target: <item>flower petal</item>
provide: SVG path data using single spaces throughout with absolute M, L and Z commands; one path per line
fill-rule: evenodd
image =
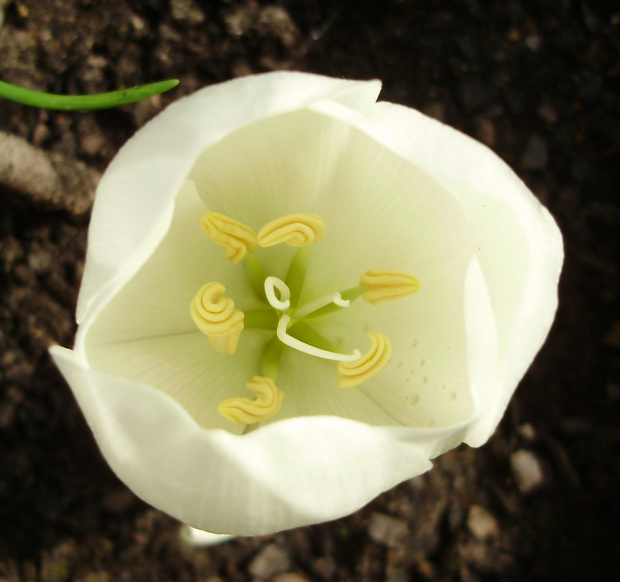
M 480 396 L 481 413 L 466 440 L 473 446 L 479 446 L 487 440 L 497 425 L 518 382 L 528 368 L 547 335 L 557 307 L 557 284 L 563 258 L 561 234 L 551 216 L 506 164 L 489 149 L 469 137 L 414 110 L 389 103 L 378 103 L 374 109 L 374 117 L 389 128 L 399 151 L 420 168 L 432 174 L 462 202 L 476 238 L 475 248 L 487 286 L 497 327 L 499 364 L 496 377 Z
M 175 202 L 174 216 L 167 234 L 146 262 L 117 294 L 111 298 L 98 317 L 79 328 L 75 348 L 91 366 L 123 378 L 148 384 L 169 394 L 185 407 L 201 426 L 236 429 L 217 414 L 217 406 L 222 400 L 245 394 L 245 382 L 256 373 L 260 355 L 269 337 L 257 332 L 242 335 L 235 357 L 215 353 L 205 335 L 199 332 L 190 315 L 190 302 L 205 282 L 225 280 L 228 294 L 246 299 L 238 306 L 244 309 L 257 307 L 260 303 L 252 293 L 242 266 L 232 264 L 202 230 L 200 219 L 206 209 L 192 182 L 186 180 Z
M 72 388 L 105 457 L 119 477 L 143 499 L 194 527 L 216 533 L 255 535 L 337 518 L 356 510 L 378 494 L 403 480 L 428 470 L 431 464 L 421 452 L 427 446 L 422 442 L 419 447 L 409 433 L 409 443 L 396 432 L 334 417 L 297 418 L 271 424 L 242 437 L 220 430 L 202 430 L 180 405 L 168 396 L 145 385 L 100 373 L 82 365 L 71 351 L 53 346 L 51 354 Z
M 346 336 L 348 342 L 344 348 L 358 347 L 363 350 L 366 330 L 375 330 L 385 334 L 392 343 L 392 358 L 382 371 L 359 388 L 383 410 L 403 425 L 413 427 L 449 427 L 466 421 L 476 414 L 475 400 L 471 388 L 465 315 L 463 301 L 467 266 L 459 257 L 425 270 L 420 291 L 412 296 L 374 306 L 360 301 L 334 315 L 317 321 L 316 325 L 325 336 L 331 339 Z
M 234 80 L 207 88 L 173 104 L 144 127 L 119 152 L 100 181 L 91 221 L 87 259 L 78 306 L 78 319 L 80 323 L 95 316 L 98 311 L 135 272 L 152 252 L 164 235 L 172 217 L 174 200 L 197 157 L 207 148 L 237 129 L 259 120 L 302 108 L 318 100 L 330 99 L 359 110 L 368 111 L 376 99 L 380 86 L 379 82 L 354 82 L 301 73 L 277 72 Z
M 412 271 L 418 277 L 442 262 L 460 256 L 465 266 L 474 251 L 469 225 L 461 204 L 446 187 L 391 149 L 388 135 L 355 111 L 320 103 L 320 107 L 287 114 L 261 121 L 240 130 L 203 152 L 190 175 L 205 203 L 216 211 L 232 216 L 257 228 L 278 216 L 299 212 L 320 214 L 327 221 L 324 239 L 311 246 L 306 291 L 308 299 L 356 285 L 361 274 L 370 268 L 389 268 Z M 275 276 L 284 277 L 292 251 L 275 247 L 269 250 L 269 265 Z

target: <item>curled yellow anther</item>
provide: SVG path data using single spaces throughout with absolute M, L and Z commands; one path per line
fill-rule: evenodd
M 262 247 L 268 247 L 283 243 L 287 244 L 294 247 L 301 247 L 319 240 L 323 236 L 325 228 L 324 220 L 320 216 L 312 214 L 291 214 L 271 221 L 261 228 L 257 236 L 258 240 L 258 244 Z
M 360 277 L 360 285 L 369 287 L 363 294 L 363 299 L 374 305 L 383 301 L 402 298 L 416 292 L 420 289 L 420 281 L 414 276 L 404 272 L 393 270 L 369 270 Z
M 218 412 L 228 420 L 237 424 L 252 424 L 273 416 L 280 410 L 284 394 L 281 390 L 278 389 L 272 379 L 262 376 L 254 376 L 251 381 L 246 382 L 247 389 L 257 396 L 255 400 L 240 397 L 228 399 L 220 403 L 218 407 Z
M 225 292 L 225 287 L 219 282 L 210 282 L 202 287 L 190 304 L 190 313 L 193 320 L 200 331 L 209 337 L 210 343 L 216 352 L 230 355 L 235 352 L 243 326 L 244 313 L 234 308 L 234 300 L 220 296 Z
M 256 250 L 258 245 L 256 235 L 253 229 L 246 225 L 232 218 L 222 214 L 213 212 L 209 212 L 202 217 L 201 224 L 209 238 L 225 248 L 225 254 L 226 258 L 237 264 L 243 260 L 248 250 L 252 252 Z
M 350 362 L 342 361 L 339 363 L 337 372 L 338 376 L 338 387 L 345 389 L 349 389 L 357 386 L 368 380 L 382 369 L 388 361 L 391 355 L 391 344 L 388 338 L 383 334 L 376 332 L 370 332 L 367 334 L 371 341 L 371 346 L 367 352 L 358 359 Z

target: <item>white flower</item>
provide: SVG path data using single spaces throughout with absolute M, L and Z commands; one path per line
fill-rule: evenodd
M 196 528 L 218 533 L 260 534 L 341 517 L 359 508 L 381 492 L 430 468 L 429 459 L 461 443 L 480 446 L 494 431 L 516 386 L 546 337 L 556 309 L 557 283 L 562 261 L 562 239 L 553 219 L 509 168 L 485 146 L 409 108 L 377 101 L 379 82 L 354 82 L 300 73 L 280 72 L 234 80 L 204 89 L 172 105 L 142 129 L 122 148 L 100 182 L 91 223 L 87 259 L 78 308 L 79 329 L 73 351 L 55 347 L 50 351 L 75 394 L 102 451 L 116 474 L 143 499 Z M 260 396 L 252 403 L 245 384 Z

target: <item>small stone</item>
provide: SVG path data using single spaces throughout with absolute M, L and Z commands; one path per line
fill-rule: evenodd
M 139 16 L 133 13 L 130 18 L 130 22 L 133 28 L 137 33 L 141 33 L 145 30 L 147 25 L 144 19 Z
M 259 19 L 259 26 L 269 33 L 279 38 L 283 45 L 288 48 L 292 48 L 296 43 L 299 35 L 297 27 L 288 14 L 282 7 L 270 5 L 262 9 Z
M 281 547 L 276 544 L 270 544 L 262 549 L 253 559 L 248 568 L 249 573 L 256 578 L 263 580 L 270 578 L 276 574 L 286 571 L 290 566 L 290 560 L 286 552 Z
M 524 169 L 541 169 L 547 166 L 549 159 L 546 141 L 538 135 L 532 134 L 527 141 L 523 155 L 521 159 L 521 164 Z
M 535 439 L 536 435 L 535 428 L 529 423 L 524 423 L 517 428 L 517 431 L 522 438 L 526 440 L 531 441 Z
M 105 145 L 106 141 L 104 137 L 100 134 L 90 134 L 83 136 L 80 140 L 80 146 L 83 153 L 90 156 L 94 156 L 100 153 Z
M 542 39 L 538 34 L 534 33 L 529 33 L 524 39 L 524 44 L 533 52 L 537 52 L 540 48 L 542 43 Z
M 185 21 L 194 24 L 198 24 L 204 22 L 205 18 L 204 14 L 193 0 L 170 0 L 170 8 L 173 19 L 177 21 Z
M 499 533 L 498 525 L 496 519 L 487 511 L 483 508 L 477 505 L 472 505 L 470 508 L 467 520 L 467 525 L 469 530 L 477 539 L 485 541 L 486 540 L 498 537 Z
M 46 141 L 50 137 L 51 133 L 49 127 L 45 123 L 41 122 L 35 126 L 32 136 L 32 141 L 34 145 L 38 147 Z
M 21 201 L 36 208 L 60 208 L 76 215 L 82 215 L 89 211 L 92 206 L 95 188 L 101 174 L 80 161 L 69 158 L 57 153 L 48 153 L 32 145 L 20 137 L 0 132 L 0 185 L 15 193 Z
M 46 249 L 42 248 L 35 251 L 28 256 L 28 265 L 36 274 L 45 274 L 51 271 L 52 267 L 54 264 L 54 258 L 50 252 Z
M 544 480 L 544 475 L 541 463 L 533 452 L 521 449 L 511 454 L 510 458 L 510 462 L 514 478 L 521 493 L 526 494 L 533 492 L 543 484 Z
M 368 531 L 371 538 L 378 543 L 393 548 L 402 547 L 410 533 L 407 523 L 403 520 L 380 513 L 376 512 L 371 515 L 369 527 Z

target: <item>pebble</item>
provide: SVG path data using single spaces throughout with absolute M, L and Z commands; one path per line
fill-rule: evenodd
M 529 423 L 525 423 L 517 427 L 517 431 L 520 436 L 524 439 L 529 441 L 533 441 L 536 437 L 536 432 L 533 426 Z
M 89 211 L 92 206 L 95 188 L 101 174 L 80 161 L 69 158 L 57 153 L 48 153 L 32 145 L 20 137 L 0 132 L 0 186 L 5 187 L 29 205 L 38 208 L 61 208 L 75 215 L 82 215 Z
M 375 512 L 370 516 L 369 533 L 370 537 L 376 542 L 391 548 L 395 548 L 402 547 L 410 533 L 406 521 L 381 513 Z
M 483 541 L 499 537 L 499 529 L 497 521 L 487 510 L 477 505 L 472 505 L 469 510 L 467 521 L 467 526 L 471 533 L 478 539 Z
M 264 547 L 254 558 L 249 565 L 248 570 L 253 577 L 263 580 L 270 578 L 276 574 L 284 572 L 290 567 L 290 560 L 286 551 L 276 544 L 271 544 Z
M 539 488 L 544 482 L 544 475 L 542 466 L 540 461 L 533 452 L 521 449 L 511 454 L 510 459 L 510 463 L 515 480 L 519 489 L 524 495 L 532 492 Z
M 199 24 L 205 21 L 205 16 L 196 3 L 192 0 L 170 0 L 170 9 L 173 19 L 177 21 L 185 21 L 194 24 Z

